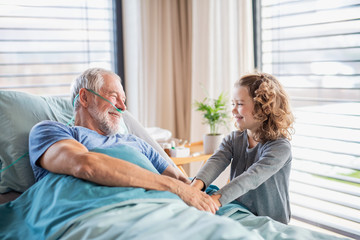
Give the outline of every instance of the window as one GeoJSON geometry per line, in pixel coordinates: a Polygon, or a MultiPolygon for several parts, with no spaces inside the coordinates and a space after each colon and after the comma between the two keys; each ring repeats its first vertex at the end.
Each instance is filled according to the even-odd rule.
{"type": "Polygon", "coordinates": [[[114,70],[115,66],[114,49],[115,44],[114,9],[113,0],[80,0],[76,1],[66,0],[57,0],[53,1],[39,0],[28,1],[24,0],[14,0],[8,1],[0,0],[0,90],[10,90],[23,91],[36,94],[49,95],[68,96],[71,81],[88,67],[96,66],[114,70]]]}
{"type": "Polygon", "coordinates": [[[292,0],[260,0],[253,2],[257,13],[256,20],[257,65],[262,71],[271,73],[279,79],[286,88],[290,96],[294,113],[296,118],[295,128],[296,132],[292,140],[293,158],[290,189],[293,218],[313,224],[355,238],[360,238],[360,96],[360,1],[346,0],[341,1],[307,0],[296,1],[292,0]]]}

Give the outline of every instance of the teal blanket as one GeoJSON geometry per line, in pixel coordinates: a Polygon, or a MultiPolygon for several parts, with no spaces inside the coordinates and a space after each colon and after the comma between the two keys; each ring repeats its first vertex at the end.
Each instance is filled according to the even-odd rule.
{"type": "Polygon", "coordinates": [[[189,234],[201,237],[195,239],[223,239],[227,236],[231,236],[236,239],[246,236],[248,231],[238,223],[226,217],[216,216],[206,212],[199,211],[192,207],[188,207],[182,200],[170,192],[154,191],[147,191],[141,188],[105,187],[88,182],[69,176],[53,174],[49,174],[14,201],[0,206],[0,239],[93,239],[95,235],[100,239],[123,239],[146,238],[150,236],[168,236],[172,236],[181,229],[189,234]]]}
{"type": "MultiPolygon", "coordinates": [[[[304,229],[282,224],[265,217],[256,217],[241,206],[236,204],[229,204],[221,208],[216,215],[187,206],[179,197],[169,192],[146,190],[141,188],[109,187],[99,185],[69,176],[55,174],[51,173],[35,184],[14,201],[0,205],[0,239],[131,239],[267,239],[338,239],[331,236],[304,229]]],[[[95,150],[127,160],[155,172],[148,160],[142,156],[131,153],[132,150],[120,148],[121,152],[112,150],[95,150]],[[132,156],[137,156],[135,160],[132,156]]]]}

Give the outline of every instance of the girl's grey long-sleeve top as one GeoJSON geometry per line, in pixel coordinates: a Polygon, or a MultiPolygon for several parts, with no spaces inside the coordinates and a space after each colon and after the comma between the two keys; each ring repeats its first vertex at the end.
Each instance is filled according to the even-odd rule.
{"type": "Polygon", "coordinates": [[[234,200],[238,201],[256,215],[261,216],[268,216],[277,221],[287,224],[291,215],[288,190],[292,156],[290,142],[284,138],[257,144],[254,148],[249,149],[247,136],[246,132],[235,131],[225,137],[217,151],[210,158],[196,176],[196,178],[204,182],[206,187],[210,185],[229,164],[231,164],[230,183],[221,188],[216,194],[221,194],[220,203],[224,205],[234,200]]]}

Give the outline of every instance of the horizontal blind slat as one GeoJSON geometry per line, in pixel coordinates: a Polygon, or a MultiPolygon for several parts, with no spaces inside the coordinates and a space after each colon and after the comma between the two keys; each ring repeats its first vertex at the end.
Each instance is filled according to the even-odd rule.
{"type": "Polygon", "coordinates": [[[356,186],[339,182],[331,182],[324,178],[319,178],[311,174],[298,171],[293,171],[290,177],[290,182],[297,182],[330,190],[358,197],[360,197],[360,189],[356,186]]]}
{"type": "Polygon", "coordinates": [[[329,22],[317,25],[303,26],[298,26],[289,28],[271,29],[267,30],[263,30],[262,39],[265,42],[276,40],[285,39],[314,37],[318,36],[331,35],[347,34],[351,34],[355,33],[359,31],[359,27],[360,19],[354,19],[352,20],[337,22],[329,22]]]}
{"type": "MultiPolygon", "coordinates": [[[[360,223],[360,218],[356,217],[351,214],[345,214],[343,210],[343,209],[337,211],[332,208],[334,204],[323,204],[325,203],[329,203],[324,201],[314,202],[316,203],[308,202],[304,202],[303,199],[298,200],[298,199],[293,197],[293,204],[317,211],[344,219],[355,222],[356,223],[360,223]]],[[[292,196],[293,196],[297,193],[293,192],[292,196]]]]}
{"type": "Polygon", "coordinates": [[[354,224],[349,227],[350,223],[349,225],[347,221],[340,221],[342,220],[331,215],[312,210],[307,208],[299,207],[294,204],[292,208],[292,217],[298,220],[332,231],[351,238],[358,239],[360,235],[360,231],[357,228],[357,224],[354,224]]]}
{"type": "Polygon", "coordinates": [[[291,179],[291,196],[296,197],[292,203],[292,209],[299,207],[313,211],[319,218],[314,218],[310,215],[303,215],[295,211],[294,216],[299,219],[348,236],[360,237],[360,232],[353,231],[352,228],[360,228],[359,217],[354,215],[350,211],[334,205],[341,205],[354,208],[359,215],[360,189],[360,48],[360,2],[355,0],[333,1],[285,1],[261,0],[261,22],[258,27],[260,34],[261,51],[260,64],[262,70],[275,75],[284,86],[289,94],[296,121],[294,125],[295,133],[291,142],[293,155],[291,179]],[[327,212],[325,206],[333,204],[334,208],[327,212]],[[338,201],[335,196],[342,194],[338,201]]]}
{"type": "Polygon", "coordinates": [[[108,0],[95,1],[91,0],[81,1],[72,1],[68,0],[51,2],[42,0],[26,1],[16,0],[10,1],[0,0],[0,89],[22,91],[30,93],[63,96],[69,95],[69,87],[73,79],[90,66],[96,66],[114,70],[115,29],[114,22],[114,1],[108,0]]]}

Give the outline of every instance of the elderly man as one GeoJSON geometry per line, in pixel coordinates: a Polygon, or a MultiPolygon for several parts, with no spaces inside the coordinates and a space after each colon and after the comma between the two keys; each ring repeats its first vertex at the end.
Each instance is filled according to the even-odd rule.
{"type": "Polygon", "coordinates": [[[51,121],[44,121],[34,126],[30,133],[29,146],[30,159],[36,180],[40,180],[49,172],[69,175],[105,186],[138,187],[155,190],[169,191],[178,195],[184,202],[201,210],[208,211],[214,213],[219,209],[208,195],[190,186],[188,180],[155,151],[152,147],[142,140],[130,134],[117,134],[122,111],[126,110],[125,102],[126,98],[119,76],[109,71],[97,68],[93,68],[86,71],[76,79],[72,86],[72,97],[75,108],[75,127],[70,127],[60,123],[51,121]],[[154,173],[129,162],[100,153],[88,151],[95,148],[104,147],[109,147],[117,144],[126,144],[137,149],[147,157],[160,174],[154,173]]]}

